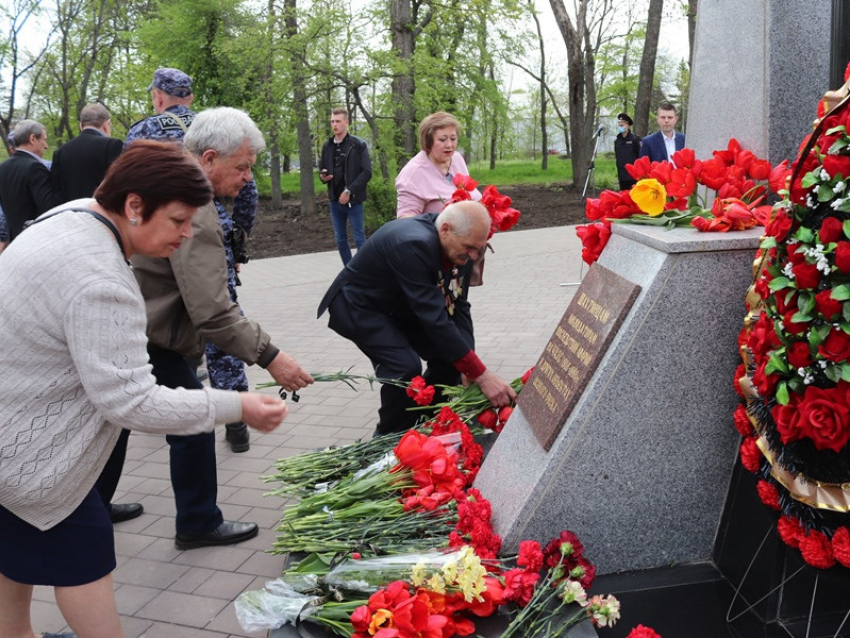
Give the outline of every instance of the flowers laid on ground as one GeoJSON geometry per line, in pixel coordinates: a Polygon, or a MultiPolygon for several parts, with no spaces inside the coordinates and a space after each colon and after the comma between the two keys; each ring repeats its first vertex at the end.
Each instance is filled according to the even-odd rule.
{"type": "Polygon", "coordinates": [[[787,162],[772,168],[769,162],[742,148],[737,140],[732,139],[725,150],[714,151],[712,159],[697,160],[692,149],[683,149],[673,154],[672,161],[652,162],[645,156],[625,168],[638,183],[629,191],[603,191],[599,198],[586,200],[586,216],[593,223],[577,227],[576,232],[582,242],[582,258],[588,265],[597,260],[611,235],[611,224],[622,222],[672,227],[692,224],[699,231],[723,232],[751,228],[764,223],[771,208],[762,204],[770,188],[776,193],[783,183],[788,171],[787,162]],[[706,208],[710,196],[714,199],[711,208],[706,208]],[[704,187],[702,195],[699,191],[700,186],[704,187]]]}
{"type": "Polygon", "coordinates": [[[744,438],[740,451],[741,464],[759,477],[758,494],[764,505],[779,512],[777,528],[782,541],[800,551],[804,560],[813,567],[828,568],[838,563],[850,568],[850,396],[850,201],[847,190],[850,185],[850,108],[841,104],[820,121],[813,134],[806,139],[767,224],[756,265],[756,280],[747,301],[749,313],[738,341],[745,361],[735,374],[735,389],[745,399],[734,414],[734,425],[744,438]]]}
{"type": "MultiPolygon", "coordinates": [[[[298,553],[303,558],[260,591],[245,592],[236,602],[237,617],[246,631],[269,629],[285,623],[315,622],[336,635],[355,638],[446,638],[476,634],[476,619],[493,615],[497,610],[506,615],[504,636],[546,638],[563,636],[573,624],[586,620],[601,628],[613,625],[620,616],[619,602],[613,597],[589,593],[596,571],[576,533],[565,530],[543,547],[536,540],[521,541],[517,556],[502,557],[502,540],[493,528],[491,503],[472,484],[483,459],[483,450],[473,437],[492,416],[495,430],[510,414],[483,406],[480,392],[465,388],[440,388],[449,403],[416,407],[432,411],[430,419],[402,435],[378,436],[372,440],[279,461],[276,475],[266,479],[284,483],[271,494],[301,499],[285,507],[274,551],[298,553]]],[[[414,397],[432,394],[421,378],[406,385],[414,397]]],[[[531,369],[513,383],[519,390],[531,375],[531,369]]],[[[353,385],[360,378],[347,372],[343,380],[353,385]]]]}

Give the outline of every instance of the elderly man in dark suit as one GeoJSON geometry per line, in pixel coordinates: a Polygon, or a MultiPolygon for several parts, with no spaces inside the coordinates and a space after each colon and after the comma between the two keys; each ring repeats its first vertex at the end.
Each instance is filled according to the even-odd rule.
{"type": "Polygon", "coordinates": [[[102,104],[88,104],[81,111],[79,124],[81,131],[80,135],[66,143],[54,152],[51,170],[51,181],[54,189],[62,193],[62,198],[66,201],[92,196],[112,162],[120,155],[123,147],[122,141],[111,137],[111,123],[109,111],[102,104]]]}
{"type": "MultiPolygon", "coordinates": [[[[354,342],[371,361],[379,378],[409,381],[421,372],[421,358],[427,362],[426,381],[431,384],[457,385],[462,374],[476,382],[493,405],[498,407],[507,405],[517,396],[508,383],[486,368],[474,351],[473,329],[470,307],[466,295],[472,262],[482,254],[486,246],[491,222],[486,208],[478,202],[465,201],[450,205],[441,212],[394,220],[378,229],[336,278],[319,306],[319,317],[329,308],[331,329],[354,342]]],[[[415,405],[403,389],[391,384],[382,384],[377,434],[403,431],[415,425],[417,414],[406,409],[415,405]]]]}
{"type": "Polygon", "coordinates": [[[11,158],[0,164],[0,206],[5,214],[8,226],[9,242],[22,232],[26,222],[35,218],[42,213],[62,203],[61,196],[51,185],[49,170],[41,160],[48,146],[46,127],[34,120],[22,120],[16,126],[13,133],[17,148],[11,158]]]}
{"type": "Polygon", "coordinates": [[[668,102],[662,102],[659,106],[657,112],[657,122],[660,130],[643,138],[641,148],[640,157],[648,156],[652,162],[671,161],[672,154],[685,147],[685,135],[675,132],[675,127],[678,121],[676,107],[668,102]]]}

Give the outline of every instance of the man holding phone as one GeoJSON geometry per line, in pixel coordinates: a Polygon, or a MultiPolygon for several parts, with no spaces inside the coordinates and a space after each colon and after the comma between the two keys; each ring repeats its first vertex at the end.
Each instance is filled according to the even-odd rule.
{"type": "Polygon", "coordinates": [[[346,226],[350,222],[355,245],[359,249],[365,242],[363,203],[366,198],[366,186],[371,177],[371,162],[367,145],[364,140],[348,133],[349,120],[347,110],[340,108],[336,108],[332,110],[331,121],[333,135],[323,146],[319,164],[320,178],[328,187],[331,217],[338,249],[344,265],[348,263],[352,257],[346,226]]]}

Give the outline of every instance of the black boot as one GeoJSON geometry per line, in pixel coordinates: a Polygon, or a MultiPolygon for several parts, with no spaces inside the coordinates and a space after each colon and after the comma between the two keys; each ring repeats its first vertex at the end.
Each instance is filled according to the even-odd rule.
{"type": "Polygon", "coordinates": [[[248,451],[250,447],[249,438],[249,434],[247,426],[242,422],[226,424],[226,441],[230,444],[232,452],[236,453],[240,453],[248,451]]]}

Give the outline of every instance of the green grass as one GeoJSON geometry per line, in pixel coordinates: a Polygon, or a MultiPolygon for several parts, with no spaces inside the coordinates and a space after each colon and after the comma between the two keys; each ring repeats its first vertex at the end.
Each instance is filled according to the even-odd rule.
{"type": "MultiPolygon", "coordinates": [[[[469,165],[469,170],[472,177],[484,185],[506,186],[520,184],[532,184],[549,185],[553,183],[572,182],[572,167],[569,158],[557,155],[549,155],[548,170],[542,171],[540,159],[515,159],[498,161],[495,169],[490,171],[488,162],[476,162],[469,165]]],[[[597,189],[610,188],[617,188],[617,178],[615,161],[612,153],[598,156],[595,162],[595,180],[597,189]]],[[[284,193],[297,194],[300,190],[300,177],[297,171],[281,175],[281,186],[284,193]]],[[[268,175],[257,172],[255,176],[261,196],[269,196],[271,189],[268,175]]],[[[314,177],[316,193],[324,192],[326,185],[319,180],[317,172],[314,177]]]]}
{"type": "MultiPolygon", "coordinates": [[[[547,170],[542,170],[540,159],[534,160],[528,159],[506,160],[498,162],[495,169],[489,170],[489,162],[477,162],[469,165],[470,174],[481,183],[502,186],[521,184],[536,184],[547,185],[572,181],[572,167],[570,159],[566,156],[550,155],[547,170]]],[[[613,157],[596,156],[595,165],[595,180],[598,188],[614,186],[617,182],[615,161],[613,157]]]]}

